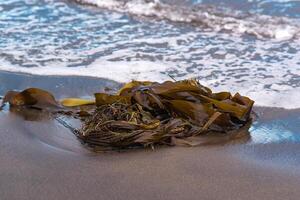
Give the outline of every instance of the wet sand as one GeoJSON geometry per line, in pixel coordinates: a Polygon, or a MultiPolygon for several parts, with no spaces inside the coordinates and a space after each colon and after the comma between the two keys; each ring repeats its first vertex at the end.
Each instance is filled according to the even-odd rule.
{"type": "MultiPolygon", "coordinates": [[[[140,150],[118,153],[92,153],[82,146],[71,132],[54,120],[44,119],[36,121],[25,120],[18,115],[5,111],[0,112],[0,199],[118,199],[223,199],[299,199],[300,193],[300,171],[298,167],[300,163],[300,142],[298,138],[300,134],[298,121],[300,116],[299,110],[289,110],[270,108],[256,108],[255,109],[259,116],[258,120],[250,130],[253,138],[246,143],[236,143],[189,148],[179,147],[161,148],[154,150],[140,150]],[[275,131],[292,134],[277,140],[264,141],[257,134],[280,134],[275,131]]],[[[94,92],[104,90],[104,87],[117,87],[118,83],[106,80],[81,77],[51,77],[33,76],[20,74],[0,73],[0,96],[8,89],[23,89],[27,87],[41,87],[54,93],[57,98],[68,96],[86,96],[94,92]]]]}

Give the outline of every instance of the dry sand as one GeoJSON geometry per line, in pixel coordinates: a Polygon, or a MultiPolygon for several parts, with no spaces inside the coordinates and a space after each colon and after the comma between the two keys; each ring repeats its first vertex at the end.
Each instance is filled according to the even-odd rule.
{"type": "MultiPolygon", "coordinates": [[[[260,132],[264,133],[277,130],[294,134],[293,137],[282,138],[276,141],[263,142],[259,140],[251,140],[246,143],[208,146],[189,148],[178,147],[162,148],[154,150],[140,150],[118,153],[93,153],[84,148],[69,131],[54,120],[29,121],[13,113],[6,111],[0,112],[0,200],[13,199],[39,200],[46,199],[106,199],[152,199],[198,199],[205,200],[220,199],[225,200],[244,199],[286,199],[300,199],[300,193],[300,142],[296,139],[300,136],[299,125],[299,110],[288,111],[280,109],[255,108],[260,117],[251,130],[254,139],[260,132]],[[271,124],[269,129],[266,125],[271,124]]],[[[84,96],[103,89],[103,85],[114,87],[119,84],[109,81],[79,77],[45,77],[21,75],[16,75],[8,73],[0,73],[0,95],[9,88],[22,89],[33,86],[40,87],[54,92],[57,97],[68,96],[84,96]]]]}

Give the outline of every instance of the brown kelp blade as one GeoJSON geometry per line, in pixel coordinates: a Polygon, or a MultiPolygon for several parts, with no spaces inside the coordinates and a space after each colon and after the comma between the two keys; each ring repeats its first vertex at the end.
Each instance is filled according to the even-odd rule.
{"type": "Polygon", "coordinates": [[[136,87],[145,86],[150,86],[155,83],[154,82],[146,81],[132,81],[128,83],[127,83],[118,91],[117,95],[124,96],[129,95],[136,87]]]}
{"type": "Polygon", "coordinates": [[[117,102],[122,103],[130,103],[130,97],[127,96],[113,95],[102,93],[96,93],[95,96],[96,101],[96,105],[99,106],[107,104],[112,104],[117,102]]]}
{"type": "Polygon", "coordinates": [[[55,99],[53,95],[47,91],[37,88],[29,88],[19,92],[15,91],[11,91],[7,92],[3,100],[3,104],[8,102],[11,106],[28,106],[38,108],[58,108],[60,107],[58,103],[55,99]]]}

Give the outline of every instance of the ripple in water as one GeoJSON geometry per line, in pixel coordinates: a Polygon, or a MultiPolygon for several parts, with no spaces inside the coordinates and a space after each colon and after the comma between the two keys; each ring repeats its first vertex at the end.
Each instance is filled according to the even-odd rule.
{"type": "Polygon", "coordinates": [[[276,143],[289,142],[293,142],[295,143],[300,142],[300,134],[299,130],[300,126],[299,125],[300,117],[298,116],[292,116],[287,118],[281,119],[273,120],[261,123],[260,121],[254,123],[252,127],[251,127],[249,131],[251,132],[251,139],[252,143],[257,144],[276,143]]]}

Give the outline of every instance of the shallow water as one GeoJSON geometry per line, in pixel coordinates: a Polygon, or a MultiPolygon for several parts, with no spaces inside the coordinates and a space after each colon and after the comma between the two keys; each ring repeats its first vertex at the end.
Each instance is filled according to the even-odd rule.
{"type": "Polygon", "coordinates": [[[274,119],[265,121],[261,121],[259,120],[255,121],[249,131],[251,134],[251,143],[249,144],[256,144],[279,143],[299,143],[300,141],[300,118],[299,113],[296,113],[286,117],[282,117],[278,119],[274,119]]]}
{"type": "Polygon", "coordinates": [[[237,91],[256,100],[256,105],[296,108],[300,107],[300,44],[299,40],[300,26],[300,2],[283,0],[237,1],[224,0],[220,1],[172,1],[168,0],[160,1],[129,0],[125,1],[104,0],[84,0],[81,5],[75,1],[31,0],[1,0],[0,5],[0,70],[35,74],[54,75],[79,75],[108,78],[120,82],[124,82],[133,79],[162,81],[174,78],[178,80],[186,78],[199,78],[202,83],[211,87],[218,91],[224,90],[237,91]],[[91,3],[97,6],[89,6],[85,3],[91,3]]]}

